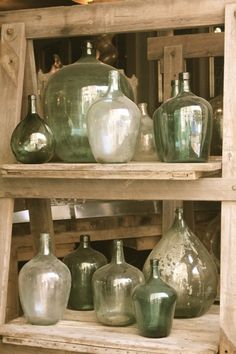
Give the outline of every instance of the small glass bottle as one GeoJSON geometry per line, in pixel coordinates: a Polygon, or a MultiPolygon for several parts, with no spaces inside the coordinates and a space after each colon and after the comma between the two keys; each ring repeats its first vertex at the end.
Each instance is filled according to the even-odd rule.
{"type": "Polygon", "coordinates": [[[69,308],[75,310],[93,310],[94,306],[93,305],[92,280],[92,276],[95,271],[99,268],[107,263],[106,257],[101,253],[93,249],[90,244],[90,235],[80,235],[80,244],[78,248],[73,252],[64,257],[63,261],[68,267],[70,269],[72,280],[71,290],[68,305],[69,308]]]}
{"type": "Polygon", "coordinates": [[[145,284],[138,285],[134,290],[132,297],[134,302],[137,323],[139,331],[142,336],[159,338],[168,336],[171,331],[177,296],[177,292],[160,278],[158,268],[159,260],[155,258],[150,260],[150,276],[145,284]]]}
{"type": "Polygon", "coordinates": [[[219,95],[210,100],[210,104],[212,105],[213,111],[213,130],[211,146],[211,155],[216,156],[221,156],[222,154],[222,148],[223,128],[223,95],[219,95]]]}
{"type": "Polygon", "coordinates": [[[70,272],[66,265],[55,257],[52,252],[49,234],[43,232],[40,236],[40,248],[38,254],[22,267],[19,273],[19,295],[23,311],[26,318],[31,324],[38,325],[51,325],[57,323],[62,318],[68,302],[71,284],[71,277],[70,272]]]}
{"type": "Polygon", "coordinates": [[[132,299],[132,292],[136,285],[144,282],[144,277],[141,271],[135,267],[125,262],[123,250],[123,240],[113,240],[113,250],[111,262],[95,271],[92,280],[94,296],[94,306],[96,315],[99,322],[109,326],[125,326],[135,322],[135,317],[132,299]]]}
{"type": "Polygon", "coordinates": [[[116,70],[111,70],[109,74],[109,85],[107,93],[100,99],[91,105],[88,111],[87,116],[88,137],[92,152],[97,162],[104,163],[123,163],[128,162],[133,158],[139,130],[141,113],[136,104],[123,94],[120,88],[120,73],[116,70]]]}
{"type": "Polygon", "coordinates": [[[174,222],[170,229],[166,232],[158,243],[150,253],[144,265],[144,274],[146,279],[150,274],[150,258],[159,258],[159,268],[161,279],[176,290],[178,297],[175,312],[175,317],[184,318],[198,317],[206,313],[215,300],[217,293],[218,277],[216,265],[208,251],[199,239],[188,227],[183,218],[183,208],[177,208],[174,222]]]}
{"type": "Polygon", "coordinates": [[[151,118],[148,114],[147,107],[147,103],[139,103],[138,106],[141,112],[141,122],[138,136],[136,145],[135,152],[133,159],[135,161],[154,161],[158,160],[158,159],[155,146],[154,135],[153,122],[151,118]]]}
{"type": "Polygon", "coordinates": [[[153,119],[154,121],[154,131],[156,143],[161,145],[160,149],[162,152],[160,157],[166,162],[205,162],[208,160],[212,135],[212,107],[206,100],[193,94],[190,89],[190,76],[189,72],[179,73],[179,91],[178,95],[164,102],[154,113],[153,119]]]}
{"type": "Polygon", "coordinates": [[[12,134],[11,139],[11,148],[16,158],[16,160],[22,163],[44,163],[50,161],[54,154],[54,138],[51,130],[44,120],[40,118],[37,112],[36,107],[36,95],[28,95],[28,112],[25,118],[17,125],[12,134]]]}
{"type": "Polygon", "coordinates": [[[178,79],[175,79],[171,80],[171,98],[172,98],[178,95],[179,91],[179,81],[178,79]]]}

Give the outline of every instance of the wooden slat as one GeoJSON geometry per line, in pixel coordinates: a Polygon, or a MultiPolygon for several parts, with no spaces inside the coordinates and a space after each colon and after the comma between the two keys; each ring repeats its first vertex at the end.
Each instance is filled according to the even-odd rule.
{"type": "MultiPolygon", "coordinates": [[[[57,350],[53,350],[40,348],[34,348],[23,346],[17,347],[14,345],[4,344],[0,342],[0,353],[3,354],[32,354],[32,350],[33,350],[33,354],[68,354],[68,351],[57,350]]],[[[78,352],[77,352],[77,354],[83,354],[78,352]]]]}
{"type": "Polygon", "coordinates": [[[68,350],[70,352],[77,352],[103,354],[106,352],[110,354],[173,354],[179,353],[188,354],[216,354],[218,350],[219,323],[218,319],[217,308],[213,307],[208,314],[198,318],[183,320],[174,320],[172,332],[169,337],[154,339],[146,338],[139,335],[135,324],[128,327],[105,327],[97,322],[93,312],[72,312],[73,320],[70,320],[70,316],[67,312],[67,320],[63,320],[55,326],[50,326],[50,332],[46,326],[34,326],[26,324],[24,320],[17,320],[12,323],[1,327],[0,332],[3,336],[3,342],[29,346],[68,350]]]}
{"type": "Polygon", "coordinates": [[[148,50],[147,55],[149,60],[161,60],[164,56],[164,48],[166,47],[182,45],[183,47],[183,58],[196,58],[203,57],[220,56],[224,56],[224,33],[200,33],[202,34],[178,35],[173,36],[165,37],[167,36],[160,37],[156,37],[148,38],[148,50]]]}
{"type": "Polygon", "coordinates": [[[21,105],[23,86],[23,79],[25,60],[26,45],[25,34],[25,28],[24,24],[18,24],[6,24],[2,26],[1,33],[1,41],[0,50],[1,54],[0,63],[0,86],[1,90],[0,101],[0,106],[1,128],[5,133],[1,135],[0,144],[0,159],[1,163],[6,162],[13,162],[15,160],[11,151],[9,142],[10,142],[11,135],[15,127],[20,120],[21,105]]]}
{"type": "MultiPolygon", "coordinates": [[[[236,337],[234,329],[236,325],[236,257],[235,258],[236,250],[235,236],[236,232],[236,222],[235,218],[236,212],[236,203],[224,202],[222,206],[221,239],[221,296],[220,300],[221,304],[221,338],[220,353],[236,353],[236,337]]],[[[235,98],[235,92],[236,88],[235,81],[231,79],[236,75],[235,55],[236,57],[236,41],[231,39],[236,37],[236,24],[235,20],[236,4],[226,6],[225,42],[224,83],[224,109],[223,132],[223,176],[231,178],[236,176],[236,130],[235,117],[236,113],[235,98]]]]}
{"type": "Polygon", "coordinates": [[[159,29],[186,28],[214,25],[220,24],[224,22],[224,12],[225,4],[233,2],[233,0],[205,0],[191,1],[186,4],[186,0],[180,0],[176,1],[170,0],[127,0],[108,3],[62,7],[2,12],[0,14],[0,24],[16,22],[20,20],[26,24],[26,30],[27,38],[41,38],[64,37],[105,33],[109,33],[147,31],[159,29]]]}

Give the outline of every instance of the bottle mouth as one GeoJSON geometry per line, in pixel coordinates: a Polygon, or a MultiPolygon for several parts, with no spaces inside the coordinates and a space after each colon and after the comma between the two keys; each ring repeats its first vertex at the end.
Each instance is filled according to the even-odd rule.
{"type": "Polygon", "coordinates": [[[156,258],[152,258],[151,260],[150,258],[150,263],[151,267],[154,266],[158,266],[159,264],[159,262],[160,260],[156,258]]]}

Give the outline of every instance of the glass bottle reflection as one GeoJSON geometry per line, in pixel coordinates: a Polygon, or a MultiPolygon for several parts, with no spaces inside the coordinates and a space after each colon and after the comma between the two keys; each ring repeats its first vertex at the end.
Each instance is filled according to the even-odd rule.
{"type": "Polygon", "coordinates": [[[16,158],[16,160],[22,163],[44,163],[50,161],[54,154],[54,140],[53,135],[50,129],[43,119],[40,118],[37,112],[36,107],[36,95],[28,95],[28,112],[26,116],[17,126],[14,130],[11,137],[11,148],[16,158]]]}
{"type": "Polygon", "coordinates": [[[66,308],[69,296],[71,284],[71,277],[70,272],[66,265],[64,264],[54,256],[52,252],[49,234],[44,233],[40,235],[40,248],[38,254],[21,268],[19,275],[19,291],[20,299],[24,314],[26,318],[31,324],[38,325],[51,325],[56,323],[62,319],[64,312],[66,308]]]}
{"type": "Polygon", "coordinates": [[[155,137],[157,146],[162,145],[160,146],[162,160],[166,162],[204,162],[208,160],[212,134],[212,107],[206,100],[193,94],[190,90],[189,73],[179,73],[179,94],[163,103],[155,112],[153,116],[155,137]]]}
{"type": "Polygon", "coordinates": [[[123,94],[120,89],[120,76],[119,72],[115,70],[111,70],[109,74],[109,85],[107,93],[100,99],[90,106],[87,115],[88,136],[90,145],[94,156],[97,162],[104,163],[123,163],[128,162],[133,158],[140,124],[141,113],[136,104],[123,94]]]}
{"type": "Polygon", "coordinates": [[[205,247],[198,238],[192,232],[186,224],[183,218],[183,209],[177,208],[175,220],[171,228],[165,233],[160,241],[151,252],[146,261],[144,267],[144,272],[146,279],[150,273],[150,258],[160,258],[159,269],[161,278],[176,290],[178,296],[175,313],[175,317],[185,318],[192,317],[196,317],[202,315],[208,310],[215,300],[217,292],[218,279],[217,268],[211,256],[205,247]]]}
{"type": "Polygon", "coordinates": [[[146,337],[157,337],[155,338],[165,337],[169,335],[171,331],[177,296],[176,291],[167,284],[160,278],[158,268],[159,260],[155,258],[150,260],[150,275],[145,284],[138,285],[134,290],[132,297],[134,302],[137,323],[140,334],[146,337]]]}
{"type": "Polygon", "coordinates": [[[125,262],[123,250],[123,244],[122,240],[115,240],[113,243],[113,248],[112,259],[110,263],[100,268],[94,273],[92,281],[94,294],[94,305],[95,311],[98,321],[106,325],[113,326],[125,326],[135,322],[135,317],[133,304],[131,295],[133,290],[136,286],[144,281],[144,277],[141,271],[135,267],[125,262]]]}
{"type": "Polygon", "coordinates": [[[107,263],[106,257],[101,253],[92,248],[90,244],[90,235],[80,235],[80,244],[78,248],[73,252],[64,257],[63,261],[67,265],[70,270],[72,278],[72,283],[68,306],[70,309],[79,310],[92,310],[94,306],[93,305],[92,280],[93,273],[99,268],[107,263]]]}

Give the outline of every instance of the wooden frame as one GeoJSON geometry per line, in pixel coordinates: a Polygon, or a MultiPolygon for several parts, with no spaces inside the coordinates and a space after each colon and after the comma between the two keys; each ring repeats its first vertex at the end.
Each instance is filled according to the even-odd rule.
{"type": "MultiPolygon", "coordinates": [[[[220,326],[221,330],[220,353],[236,353],[236,337],[235,333],[236,315],[236,287],[235,264],[236,244],[234,240],[236,229],[235,219],[236,205],[236,165],[236,125],[233,120],[236,115],[235,98],[235,87],[236,67],[235,63],[236,51],[236,24],[235,19],[236,1],[208,0],[194,1],[186,5],[186,0],[173,1],[169,0],[126,0],[126,1],[70,7],[26,10],[0,13],[0,23],[2,27],[2,40],[7,42],[1,45],[0,70],[0,84],[2,89],[9,94],[0,96],[0,104],[2,124],[0,144],[0,163],[9,165],[0,165],[0,210],[1,214],[0,235],[0,324],[1,322],[0,334],[5,334],[5,343],[12,343],[23,327],[16,323],[12,326],[4,324],[7,296],[6,286],[9,270],[12,213],[14,198],[24,198],[73,197],[100,199],[137,199],[222,200],[222,250],[220,326]],[[27,39],[61,37],[105,33],[194,27],[215,25],[225,23],[224,122],[224,132],[222,177],[213,177],[189,179],[182,176],[171,178],[168,169],[161,177],[152,173],[148,176],[144,168],[136,179],[131,166],[127,166],[126,174],[121,178],[123,171],[116,168],[116,179],[113,175],[114,169],[109,170],[110,177],[106,177],[100,172],[88,169],[83,176],[80,171],[70,179],[66,171],[73,172],[71,165],[64,165],[64,178],[55,177],[57,172],[49,165],[45,167],[52,174],[46,177],[42,173],[32,177],[32,169],[13,165],[9,147],[9,138],[14,126],[20,118],[19,111],[23,80],[20,75],[23,71],[25,50],[24,27],[27,39]],[[7,72],[11,83],[5,80],[7,72]],[[11,105],[18,109],[12,112],[11,105]],[[20,20],[22,25],[14,24],[20,20]],[[13,168],[14,174],[9,173],[13,168]]],[[[193,346],[185,349],[180,345],[174,348],[170,337],[170,346],[166,350],[170,353],[178,351],[184,353],[216,353],[215,341],[203,350],[193,346]]],[[[43,353],[43,340],[34,341],[34,334],[29,335],[30,330],[27,326],[26,332],[15,342],[19,345],[39,346],[38,353],[43,353]]],[[[135,351],[131,343],[128,350],[113,347],[112,353],[150,353],[150,347],[140,347],[135,351]]],[[[2,345],[2,353],[23,353],[19,346],[2,345]]],[[[96,345],[88,347],[89,340],[85,346],[80,343],[78,350],[85,352],[98,353],[96,345]]],[[[73,347],[60,344],[55,347],[65,353],[73,347]]],[[[164,353],[164,347],[158,346],[152,353],[164,353]]],[[[50,221],[46,216],[45,227],[50,228],[50,221]]],[[[52,348],[55,343],[49,343],[48,348],[52,348]]],[[[33,348],[26,353],[35,353],[33,348]]],[[[103,351],[110,346],[104,344],[103,351]]],[[[200,318],[200,323],[204,323],[204,318],[200,318]]],[[[215,316],[213,322],[218,321],[215,316]]],[[[162,165],[157,163],[156,168],[162,165]]]]}

